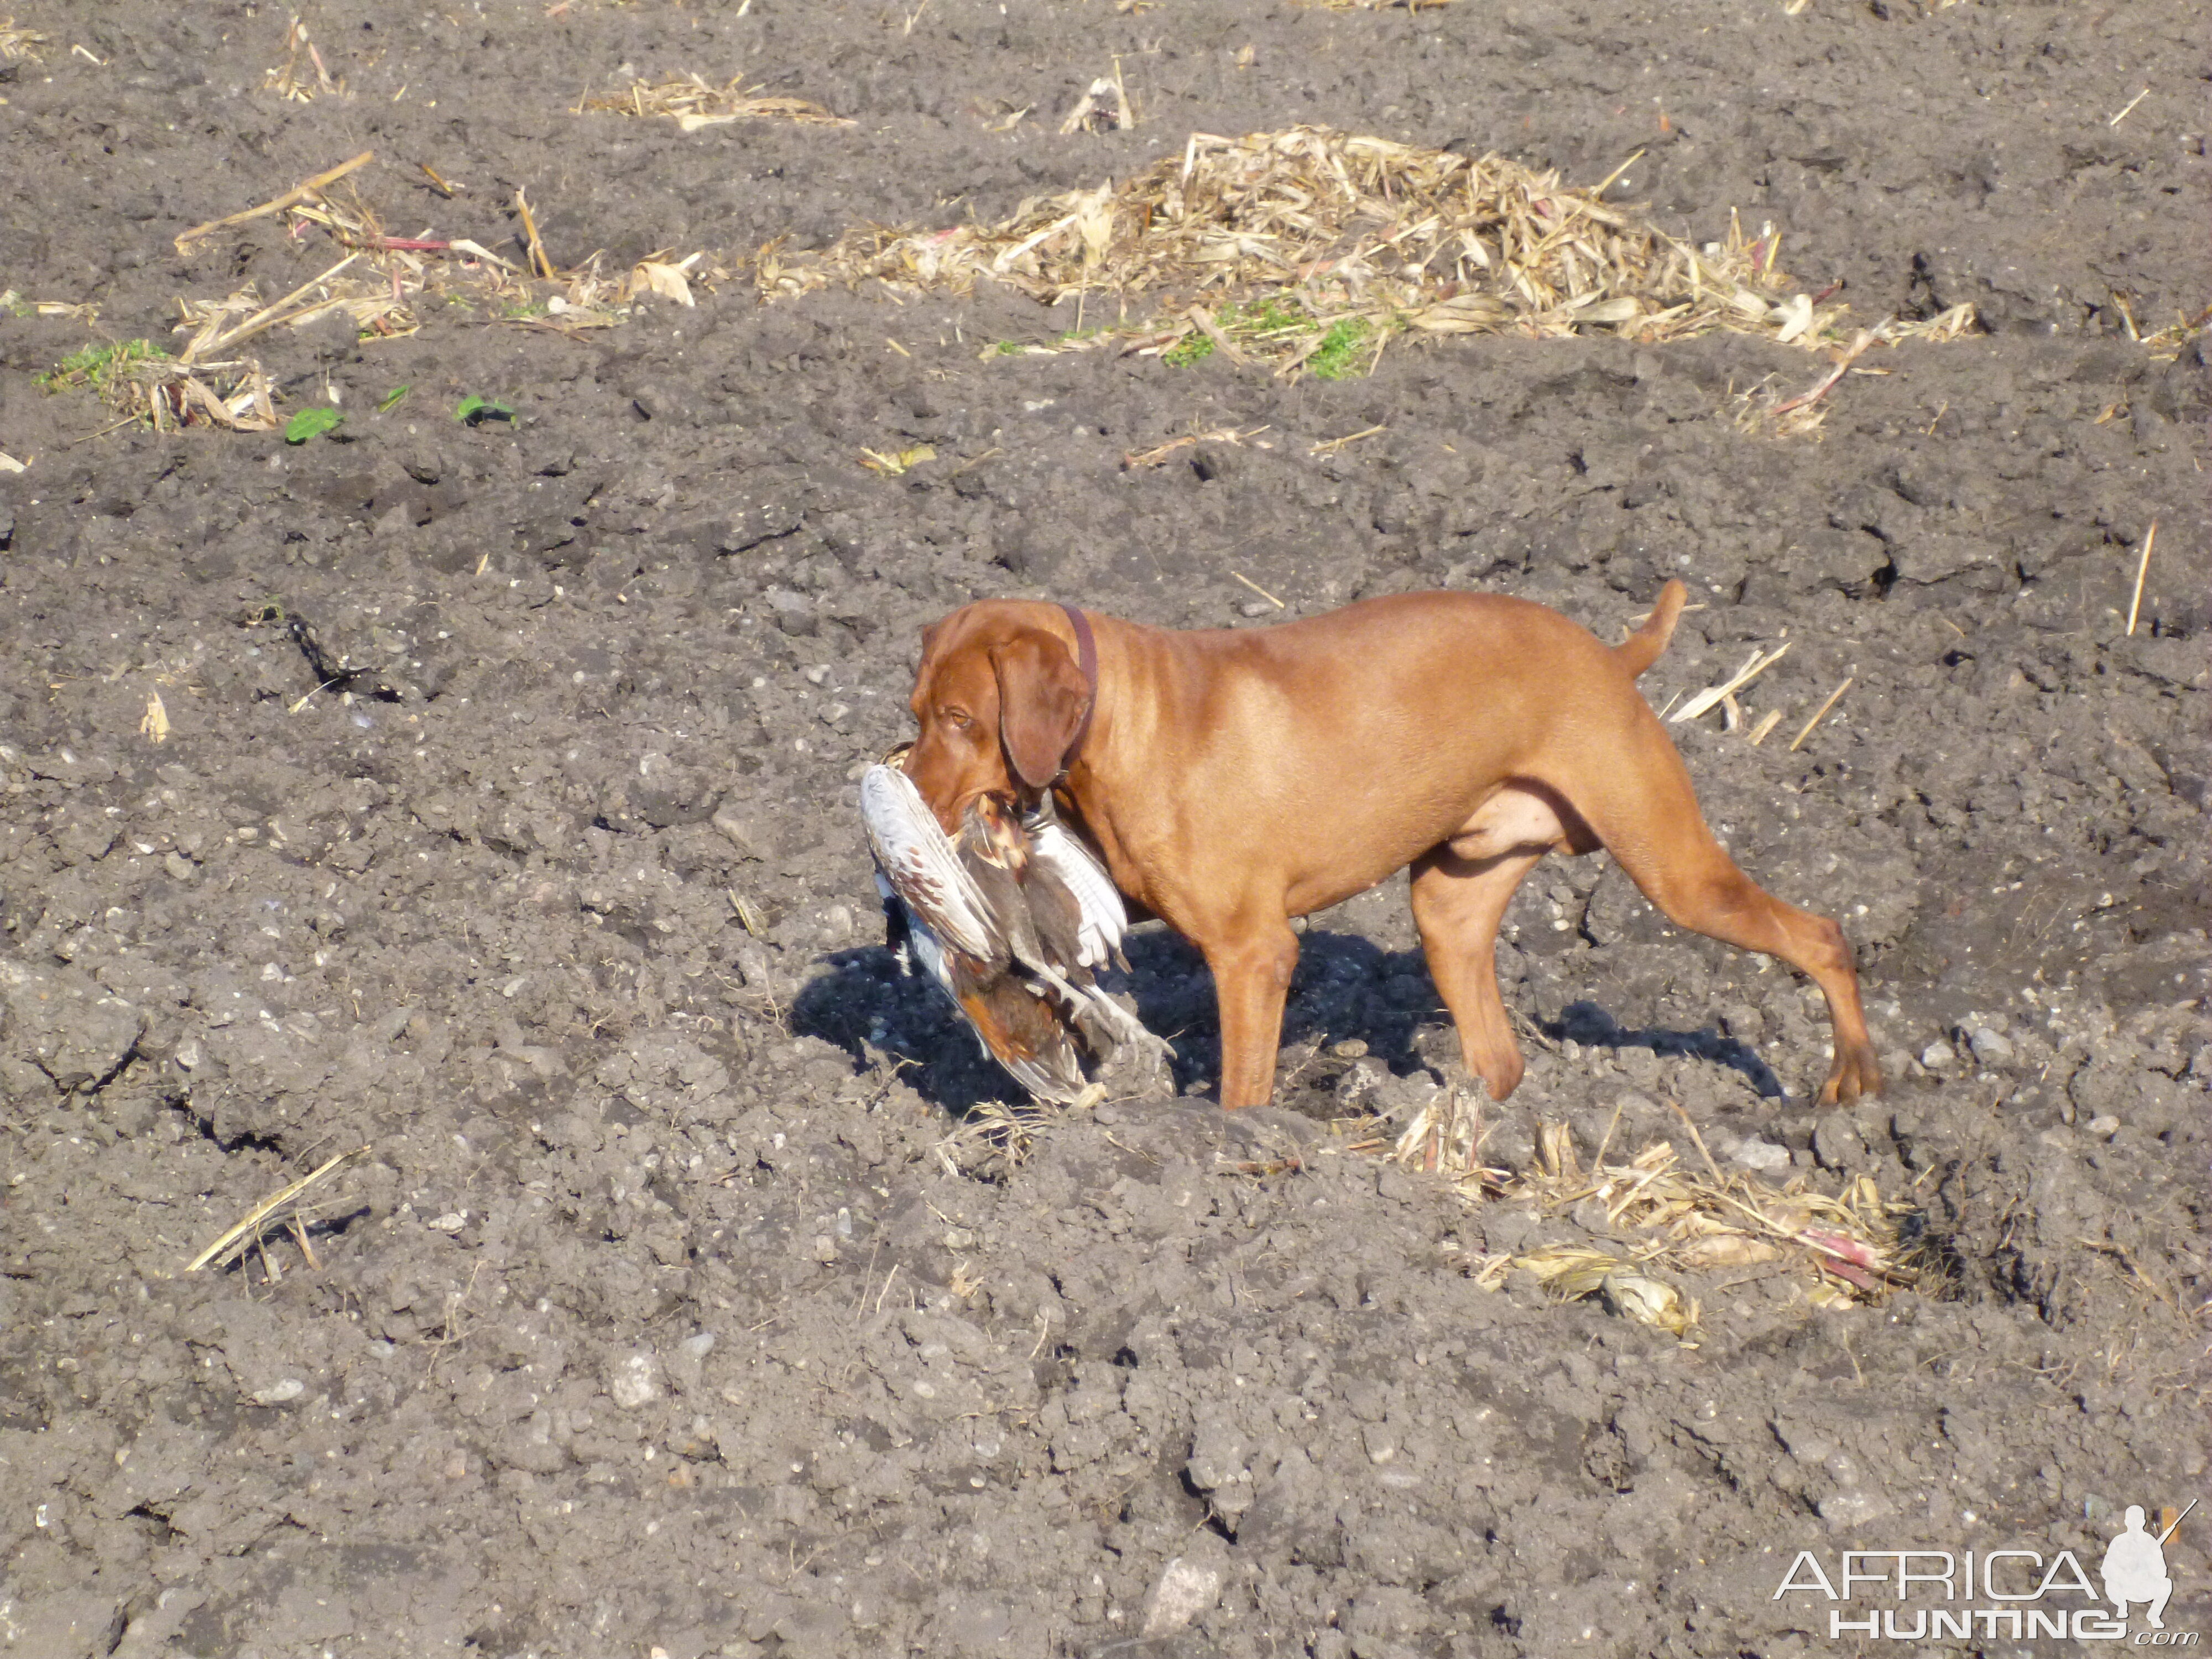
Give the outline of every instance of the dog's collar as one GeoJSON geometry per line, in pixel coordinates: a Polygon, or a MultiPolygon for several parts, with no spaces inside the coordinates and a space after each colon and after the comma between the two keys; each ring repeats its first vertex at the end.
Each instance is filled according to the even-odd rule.
{"type": "Polygon", "coordinates": [[[1096,643],[1091,624],[1082,611],[1063,603],[1060,606],[1068,619],[1076,639],[1079,669],[1085,683],[1087,700],[1085,711],[1064,757],[1061,769],[1062,776],[1072,764],[1090,729],[1096,705],[1098,686],[1096,643]]]}

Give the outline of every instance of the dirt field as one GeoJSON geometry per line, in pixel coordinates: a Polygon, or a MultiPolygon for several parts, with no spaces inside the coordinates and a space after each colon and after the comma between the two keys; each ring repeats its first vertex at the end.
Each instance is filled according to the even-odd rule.
{"type": "MultiPolygon", "coordinates": [[[[2206,1490],[2211,302],[2203,18],[2185,0],[2087,7],[1778,0],[1644,11],[1546,0],[1336,11],[1204,0],[19,1],[0,19],[0,1650],[78,1656],[1805,1656],[1895,1644],[1831,1626],[2014,1602],[1862,1584],[1830,1601],[1843,1551],[2070,1551],[2090,1575],[2135,1504],[2177,1510],[2206,1490]],[[1717,830],[1745,868],[1855,939],[1890,1091],[1817,1114],[1818,998],[1784,970],[1664,927],[1602,856],[1540,869],[1498,955],[1530,1070],[1482,1158],[1510,1176],[1482,1194],[1377,1155],[1454,1081],[1456,1053],[1405,910],[1403,881],[1311,919],[1275,1106],[1224,1116],[1210,988],[1194,953],[1158,932],[1136,939],[1127,990],[1172,1038],[1180,1097],[1113,1101],[1011,1139],[1009,1088],[932,986],[902,977],[883,945],[851,781],[902,735],[920,629],[958,603],[1037,594],[1177,626],[1242,627],[1415,586],[1515,592],[1557,606],[1609,639],[1671,574],[1700,605],[1642,685],[1656,707],[1790,645],[1740,706],[1672,726],[1717,830]],[[1779,436],[1758,399],[1820,382],[1834,354],[1734,331],[1409,330],[1336,380],[1077,331],[1145,322],[1158,295],[760,289],[763,245],[797,259],[855,226],[986,224],[1184,150],[1303,123],[1553,169],[1693,246],[1782,231],[1779,266],[1853,330],[1972,306],[1964,337],[1875,345],[1810,409],[1818,431],[1779,436]],[[1901,1279],[1863,1294],[1800,1242],[1650,1273],[1696,1300],[1683,1341],[1601,1298],[1564,1300],[1523,1258],[1572,1245],[1625,1254],[1657,1237],[1538,1158],[1553,1123],[1581,1169],[1630,1165],[1851,1199],[1891,1230],[1901,1279]],[[196,419],[155,431],[89,386],[39,383],[88,346],[214,347],[274,301],[313,288],[373,216],[386,238],[477,246],[374,251],[343,281],[353,307],[203,352],[204,385],[234,424],[344,416],[299,442],[196,419]],[[692,73],[796,105],[687,131],[592,95],[692,73]],[[341,1154],[266,1243],[196,1273],[185,1265],[260,1201],[341,1154]],[[374,159],[295,205],[177,240],[368,151],[374,159]],[[1059,132],[1117,64],[1134,123],[1059,132]]],[[[2166,1541],[2172,1632],[2212,1625],[2212,1517],[2201,1505],[2166,1541]]],[[[2072,1650],[1993,1615],[1954,1650],[2072,1650]]]]}

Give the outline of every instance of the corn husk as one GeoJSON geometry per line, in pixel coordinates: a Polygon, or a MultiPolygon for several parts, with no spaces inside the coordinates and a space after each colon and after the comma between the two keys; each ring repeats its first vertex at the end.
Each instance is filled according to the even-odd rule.
{"type": "MultiPolygon", "coordinates": [[[[1656,1140],[1625,1161],[1606,1162],[1603,1148],[1589,1171],[1582,1170],[1564,1125],[1540,1124],[1534,1166],[1518,1172],[1485,1163],[1480,1105],[1471,1091],[1446,1089],[1419,1109],[1396,1137],[1354,1139],[1353,1147],[1444,1178],[1469,1200],[1524,1200],[1550,1212],[1601,1211],[1604,1231],[1622,1247],[1607,1262],[1628,1261],[1639,1274],[1713,1272],[1772,1263],[1808,1278],[1808,1295],[1830,1305],[1875,1301],[1923,1280],[1918,1250],[1925,1218],[1916,1205],[1883,1199],[1870,1177],[1857,1176],[1833,1194],[1820,1192],[1802,1176],[1777,1188],[1747,1173],[1724,1173],[1707,1158],[1700,1172],[1684,1168],[1670,1142],[1656,1140]]],[[[1577,1295],[1597,1294],[1606,1271],[1594,1259],[1582,1262],[1583,1274],[1559,1287],[1577,1295]]],[[[1630,1285],[1618,1298],[1631,1317],[1630,1304],[1670,1307],[1666,1297],[1630,1285]]],[[[1494,1279],[1513,1266],[1540,1267],[1523,1257],[1504,1256],[1492,1262],[1494,1279]]],[[[1544,1262],[1565,1262],[1554,1251],[1544,1262]]]]}

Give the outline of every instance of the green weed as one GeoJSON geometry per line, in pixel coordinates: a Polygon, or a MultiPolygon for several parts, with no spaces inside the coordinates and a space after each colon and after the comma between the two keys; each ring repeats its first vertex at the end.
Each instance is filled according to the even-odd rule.
{"type": "Polygon", "coordinates": [[[488,420],[514,421],[515,413],[512,407],[505,404],[487,399],[479,395],[471,394],[461,400],[455,409],[454,420],[475,427],[488,420]]]}
{"type": "Polygon", "coordinates": [[[1194,329],[1162,355],[1162,362],[1171,367],[1181,368],[1193,365],[1211,356],[1215,349],[1212,338],[1203,332],[1194,329]]]}
{"type": "Polygon", "coordinates": [[[1307,361],[1307,367],[1316,377],[1331,380],[1340,380],[1358,372],[1363,356],[1374,332],[1374,325],[1364,318],[1343,318],[1330,325],[1319,345],[1307,361]]]}
{"type": "Polygon", "coordinates": [[[90,344],[63,360],[52,371],[34,377],[34,383],[50,392],[76,386],[88,386],[105,397],[136,362],[169,358],[168,352],[143,338],[128,341],[90,344]]]}
{"type": "Polygon", "coordinates": [[[325,405],[302,409],[293,416],[283,428],[283,438],[288,444],[297,445],[304,443],[312,438],[334,430],[343,422],[344,416],[337,408],[325,405]]]}
{"type": "Polygon", "coordinates": [[[1217,321],[1233,337],[1255,337],[1267,334],[1305,332],[1317,326],[1301,307],[1278,295],[1266,295],[1255,300],[1224,307],[1217,321]]]}

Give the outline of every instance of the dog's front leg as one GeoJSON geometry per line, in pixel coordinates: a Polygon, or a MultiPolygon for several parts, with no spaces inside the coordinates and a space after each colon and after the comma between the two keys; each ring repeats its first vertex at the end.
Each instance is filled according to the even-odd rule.
{"type": "Polygon", "coordinates": [[[1271,1097],[1285,999],[1298,953],[1298,940],[1284,919],[1278,918],[1220,941],[1199,941],[1215,982],[1221,1038],[1220,1103],[1224,1109],[1267,1104],[1271,1097]]]}

